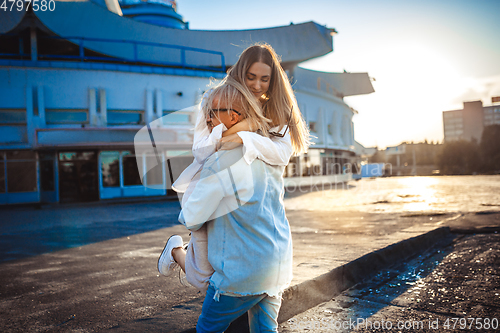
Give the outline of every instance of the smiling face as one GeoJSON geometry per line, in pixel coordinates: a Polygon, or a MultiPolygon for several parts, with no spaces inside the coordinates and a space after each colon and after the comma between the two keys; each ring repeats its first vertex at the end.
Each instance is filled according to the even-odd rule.
{"type": "Polygon", "coordinates": [[[269,88],[271,79],[271,75],[272,71],[270,66],[262,62],[254,62],[249,68],[245,76],[245,83],[246,85],[254,95],[255,97],[259,98],[267,92],[269,88]]]}

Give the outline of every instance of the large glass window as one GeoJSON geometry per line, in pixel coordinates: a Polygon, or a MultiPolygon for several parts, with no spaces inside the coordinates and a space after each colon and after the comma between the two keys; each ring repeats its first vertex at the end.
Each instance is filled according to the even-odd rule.
{"type": "Polygon", "coordinates": [[[59,159],[60,161],[81,160],[91,160],[95,159],[96,153],[94,152],[83,151],[81,152],[65,152],[59,153],[59,159]]]}
{"type": "Polygon", "coordinates": [[[317,133],[317,123],[315,121],[311,121],[310,120],[309,125],[310,132],[317,133]]]}
{"type": "Polygon", "coordinates": [[[329,156],[327,157],[322,157],[322,164],[323,162],[322,171],[323,175],[332,175],[336,174],[336,170],[335,159],[334,157],[329,156]]]}
{"type": "Polygon", "coordinates": [[[2,109],[1,111],[0,109],[0,123],[7,124],[26,124],[26,111],[24,110],[6,110],[2,109]]]}
{"type": "Polygon", "coordinates": [[[4,152],[0,152],[0,193],[5,193],[5,163],[4,152]]]}
{"type": "Polygon", "coordinates": [[[120,155],[118,151],[102,151],[101,154],[101,159],[102,181],[103,187],[120,187],[120,170],[119,165],[120,155]]]}
{"type": "Polygon", "coordinates": [[[189,113],[180,111],[164,111],[163,113],[162,122],[164,125],[171,124],[189,124],[191,119],[189,113]]]}
{"type": "MultiPolygon", "coordinates": [[[[98,196],[98,184],[96,151],[71,151],[69,152],[61,152],[58,154],[59,164],[59,194],[61,202],[84,201],[90,201],[97,200],[98,196]]],[[[49,163],[46,163],[46,173],[48,174],[52,171],[49,163]]],[[[44,186],[50,189],[53,185],[48,180],[44,186]]],[[[41,162],[41,174],[44,170],[41,162]]]]}
{"type": "Polygon", "coordinates": [[[7,163],[7,192],[17,193],[18,192],[37,192],[37,180],[36,157],[34,151],[6,151],[7,163]]]}
{"type": "Polygon", "coordinates": [[[40,166],[40,173],[41,189],[44,191],[55,191],[55,182],[54,161],[54,157],[55,157],[53,153],[47,153],[39,152],[40,166]]]}
{"type": "Polygon", "coordinates": [[[321,175],[321,162],[320,153],[318,149],[310,149],[307,154],[305,154],[301,157],[301,161],[300,162],[302,166],[302,176],[316,176],[321,175]]]}
{"type": "Polygon", "coordinates": [[[8,151],[6,152],[7,158],[7,160],[35,160],[36,156],[34,151],[8,151]]]}
{"type": "Polygon", "coordinates": [[[130,111],[114,110],[107,110],[107,123],[110,125],[135,125],[143,123],[143,111],[137,110],[130,111]]]}
{"type": "Polygon", "coordinates": [[[294,157],[291,157],[289,162],[285,169],[284,176],[285,177],[296,177],[300,176],[300,171],[299,158],[296,156],[292,156],[294,157]]]}
{"type": "Polygon", "coordinates": [[[147,185],[159,185],[163,184],[163,164],[161,158],[161,154],[160,156],[152,155],[146,155],[146,170],[149,170],[146,175],[146,179],[147,185]]]}
{"type": "Polygon", "coordinates": [[[47,124],[85,124],[89,122],[88,117],[88,110],[58,110],[46,109],[45,116],[47,124]]]}
{"type": "Polygon", "coordinates": [[[123,155],[122,160],[123,166],[123,170],[124,186],[142,185],[137,165],[136,157],[130,151],[126,151],[122,153],[123,155]]]}

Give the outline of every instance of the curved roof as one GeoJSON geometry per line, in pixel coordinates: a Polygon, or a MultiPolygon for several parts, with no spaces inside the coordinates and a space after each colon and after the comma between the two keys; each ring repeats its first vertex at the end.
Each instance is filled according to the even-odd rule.
{"type": "MultiPolygon", "coordinates": [[[[47,32],[64,37],[95,38],[169,44],[179,46],[192,47],[224,53],[226,67],[235,63],[239,55],[246,47],[255,42],[268,42],[282,58],[282,63],[297,63],[326,54],[333,50],[333,46],[331,34],[332,29],[311,22],[263,29],[215,31],[203,30],[183,30],[168,28],[140,22],[117,15],[92,2],[84,0],[82,1],[56,1],[56,9],[52,11],[25,13],[20,14],[13,12],[0,14],[0,33],[6,33],[27,22],[22,21],[31,20],[30,15],[39,22],[30,21],[32,25],[41,23],[47,32]]],[[[108,55],[121,58],[132,58],[133,49],[130,44],[110,43],[85,41],[85,48],[108,55]]],[[[151,46],[149,50],[143,50],[142,60],[150,56],[152,61],[176,62],[180,56],[177,52],[158,49],[154,50],[151,46]]],[[[200,65],[215,66],[221,66],[220,57],[211,57],[201,53],[194,53],[189,55],[190,61],[200,65]]]]}
{"type": "Polygon", "coordinates": [[[369,76],[368,73],[332,73],[312,70],[296,67],[293,73],[294,89],[311,89],[312,87],[316,87],[318,91],[322,91],[340,97],[366,94],[373,93],[374,89],[369,76]]]}

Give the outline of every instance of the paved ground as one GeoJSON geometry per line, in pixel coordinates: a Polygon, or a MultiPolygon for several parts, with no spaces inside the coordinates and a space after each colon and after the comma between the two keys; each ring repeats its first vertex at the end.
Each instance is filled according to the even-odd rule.
{"type": "MultiPolygon", "coordinates": [[[[181,225],[171,227],[17,260],[8,261],[0,264],[0,326],[3,331],[21,332],[64,331],[93,332],[113,328],[118,331],[138,331],[179,332],[194,327],[203,297],[192,288],[182,286],[176,277],[167,278],[159,276],[156,270],[156,260],[168,236],[175,233],[187,238],[187,232],[181,225]]],[[[291,224],[294,243],[294,285],[333,269],[375,250],[444,225],[466,228],[500,226],[500,214],[479,215],[475,214],[418,215],[398,214],[339,213],[289,210],[287,214],[291,224]]],[[[106,209],[106,215],[112,217],[115,211],[125,211],[119,204],[106,209]]],[[[150,210],[147,206],[129,206],[131,211],[150,210]]],[[[87,213],[92,215],[92,206],[87,213]]]]}
{"type": "Polygon", "coordinates": [[[361,332],[386,331],[439,332],[500,331],[500,233],[469,235],[458,237],[454,243],[446,248],[431,253],[396,268],[380,272],[377,277],[366,283],[362,283],[327,302],[321,304],[293,318],[281,325],[280,331],[284,333],[311,332],[361,332]]]}
{"type": "Polygon", "coordinates": [[[12,208],[0,207],[1,222],[0,227],[0,262],[25,258],[41,254],[85,245],[102,241],[150,231],[178,224],[177,218],[180,211],[180,205],[174,197],[171,201],[161,200],[144,202],[124,203],[117,202],[108,204],[96,203],[89,203],[55,206],[43,206],[39,208],[28,206],[23,206],[12,208]]]}

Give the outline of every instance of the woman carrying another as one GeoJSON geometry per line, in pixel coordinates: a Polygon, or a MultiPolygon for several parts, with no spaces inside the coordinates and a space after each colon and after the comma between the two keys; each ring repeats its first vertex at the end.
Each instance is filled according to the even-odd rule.
{"type": "MultiPolygon", "coordinates": [[[[196,183],[196,176],[206,159],[215,152],[218,145],[230,142],[243,143],[244,160],[250,164],[257,158],[271,165],[286,166],[292,154],[296,155],[306,152],[310,143],[309,132],[300,112],[289,80],[279,61],[278,57],[270,45],[264,44],[256,44],[245,49],[234,66],[229,71],[222,83],[235,81],[241,85],[243,89],[248,89],[244,95],[255,98],[263,116],[268,119],[270,130],[266,133],[256,133],[249,122],[245,120],[239,121],[228,130],[222,123],[213,126],[210,111],[213,105],[208,105],[210,90],[204,97],[201,103],[201,109],[195,129],[193,148],[194,161],[179,177],[171,187],[178,192],[192,192],[196,183]]],[[[213,271],[207,259],[206,236],[206,227],[191,233],[191,240],[186,252],[183,247],[183,239],[177,235],[170,237],[158,261],[158,269],[161,274],[168,276],[179,266],[185,272],[188,282],[199,289],[205,291],[213,271]]]]}

